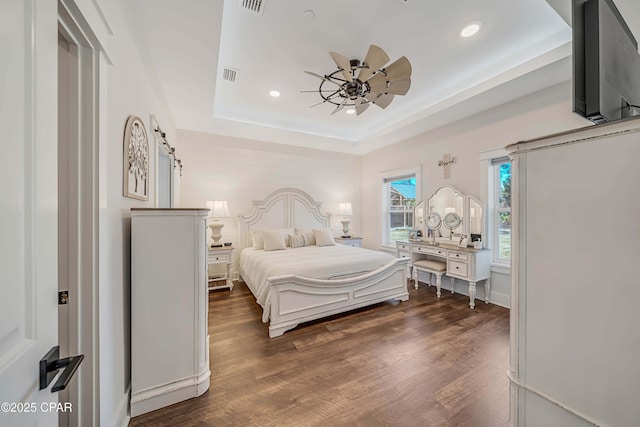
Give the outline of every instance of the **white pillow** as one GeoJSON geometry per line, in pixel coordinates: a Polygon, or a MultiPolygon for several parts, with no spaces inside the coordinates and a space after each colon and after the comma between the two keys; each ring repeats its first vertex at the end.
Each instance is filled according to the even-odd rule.
{"type": "Polygon", "coordinates": [[[285,236],[282,229],[276,229],[272,230],[264,230],[262,231],[264,246],[264,251],[278,250],[282,250],[286,249],[285,236]]]}
{"type": "Polygon", "coordinates": [[[296,227],[295,230],[295,234],[298,235],[303,235],[305,239],[305,246],[317,245],[316,244],[316,242],[313,231],[311,228],[300,228],[296,227]]]}
{"type": "Polygon", "coordinates": [[[313,229],[313,233],[316,241],[316,246],[332,246],[336,245],[333,234],[329,228],[325,228],[323,229],[313,229]]]}
{"type": "Polygon", "coordinates": [[[264,249],[264,244],[262,230],[254,230],[252,235],[252,239],[253,249],[260,250],[264,249]]]}

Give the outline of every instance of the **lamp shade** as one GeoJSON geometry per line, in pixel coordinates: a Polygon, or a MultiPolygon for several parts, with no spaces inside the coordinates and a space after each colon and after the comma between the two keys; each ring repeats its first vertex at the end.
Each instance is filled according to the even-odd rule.
{"type": "Polygon", "coordinates": [[[214,218],[229,217],[228,201],[223,201],[215,200],[213,201],[207,201],[207,207],[210,211],[209,216],[214,218]]]}
{"type": "Polygon", "coordinates": [[[338,214],[344,216],[348,216],[352,215],[352,206],[350,202],[340,202],[338,208],[338,214]]]}

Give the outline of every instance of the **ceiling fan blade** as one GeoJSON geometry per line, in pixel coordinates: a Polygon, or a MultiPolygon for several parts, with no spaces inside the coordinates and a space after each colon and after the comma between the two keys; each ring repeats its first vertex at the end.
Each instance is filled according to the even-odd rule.
{"type": "Polygon", "coordinates": [[[411,64],[407,58],[403,56],[388,66],[384,68],[384,73],[389,81],[397,80],[405,78],[411,76],[412,70],[411,64]]]}
{"type": "Polygon", "coordinates": [[[385,109],[392,101],[395,95],[387,93],[389,94],[381,94],[376,97],[372,102],[379,107],[383,109],[385,109]]]}
{"type": "Polygon", "coordinates": [[[351,72],[351,65],[349,59],[340,53],[331,51],[329,53],[340,70],[341,69],[342,73],[347,81],[351,82],[353,79],[351,72]]]}
{"type": "Polygon", "coordinates": [[[396,95],[405,95],[408,91],[410,87],[411,83],[411,79],[409,77],[402,79],[391,81],[386,80],[383,74],[380,73],[369,80],[370,89],[370,93],[374,94],[378,94],[389,93],[396,95]]]}
{"type": "Polygon", "coordinates": [[[384,50],[379,47],[375,45],[370,45],[368,52],[363,63],[363,64],[369,68],[363,68],[359,71],[358,78],[359,80],[364,82],[372,75],[390,61],[390,59],[384,50]]]}
{"type": "Polygon", "coordinates": [[[342,87],[342,85],[338,82],[332,80],[326,77],[316,73],[309,71],[304,71],[305,73],[318,78],[324,81],[332,83],[339,87],[342,87]]]}
{"type": "Polygon", "coordinates": [[[364,98],[360,97],[361,98],[358,98],[355,104],[356,114],[359,115],[363,112],[369,107],[370,103],[364,98]]]}
{"type": "Polygon", "coordinates": [[[349,98],[345,98],[342,102],[341,104],[336,107],[331,114],[332,115],[333,115],[344,108],[344,107],[349,100],[349,98]]]}

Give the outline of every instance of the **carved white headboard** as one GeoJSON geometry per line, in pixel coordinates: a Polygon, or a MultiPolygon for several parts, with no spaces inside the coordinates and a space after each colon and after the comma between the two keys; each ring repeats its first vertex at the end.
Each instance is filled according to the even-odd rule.
{"type": "Polygon", "coordinates": [[[254,229],[289,228],[293,227],[310,228],[326,228],[330,226],[330,214],[322,212],[321,203],[315,201],[304,191],[293,188],[282,188],[271,193],[261,201],[253,201],[253,208],[250,213],[239,216],[240,232],[239,250],[252,246],[252,233],[254,229]]]}

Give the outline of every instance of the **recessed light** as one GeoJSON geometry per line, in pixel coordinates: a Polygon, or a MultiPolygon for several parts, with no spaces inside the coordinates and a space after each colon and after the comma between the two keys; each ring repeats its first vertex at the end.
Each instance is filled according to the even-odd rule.
{"type": "Polygon", "coordinates": [[[280,96],[280,92],[276,90],[272,90],[269,92],[270,96],[274,97],[278,97],[280,96]]]}
{"type": "Polygon", "coordinates": [[[463,37],[470,37],[474,35],[479,31],[480,27],[480,23],[472,23],[467,26],[460,32],[460,36],[463,37]]]}
{"type": "Polygon", "coordinates": [[[351,115],[353,114],[357,111],[356,110],[352,108],[346,109],[345,113],[351,115]]]}

